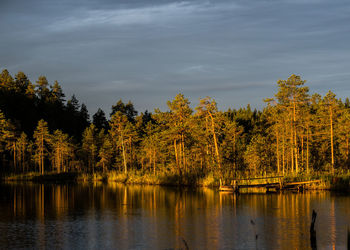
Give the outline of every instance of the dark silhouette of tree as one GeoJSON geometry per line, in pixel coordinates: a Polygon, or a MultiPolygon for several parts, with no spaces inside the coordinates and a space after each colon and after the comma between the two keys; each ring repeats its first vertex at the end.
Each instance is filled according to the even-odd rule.
{"type": "Polygon", "coordinates": [[[105,114],[103,110],[99,108],[97,112],[93,115],[93,123],[98,130],[105,129],[103,130],[108,131],[109,128],[107,118],[106,120],[105,114]]]}

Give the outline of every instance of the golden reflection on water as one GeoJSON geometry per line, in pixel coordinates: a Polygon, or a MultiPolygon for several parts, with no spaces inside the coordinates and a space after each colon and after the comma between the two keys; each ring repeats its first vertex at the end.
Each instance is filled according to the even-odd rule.
{"type": "MultiPolygon", "coordinates": [[[[118,246],[118,248],[130,248],[185,249],[185,241],[190,249],[197,248],[217,249],[224,248],[246,249],[258,247],[260,249],[308,249],[310,245],[309,231],[312,209],[316,210],[318,214],[316,222],[317,242],[319,248],[333,249],[345,247],[346,239],[346,229],[350,222],[349,214],[350,196],[333,195],[329,192],[320,192],[264,194],[241,194],[221,193],[209,188],[198,189],[186,188],[182,189],[153,186],[124,185],[115,183],[96,183],[92,184],[67,185],[31,184],[6,184],[1,186],[1,195],[6,198],[1,201],[0,232],[6,236],[14,224],[18,222],[23,224],[22,230],[33,230],[33,242],[21,247],[40,247],[48,248],[56,246],[51,244],[62,244],[67,247],[82,248],[93,246],[99,247],[118,246]],[[35,221],[34,227],[30,222],[35,221]],[[258,235],[257,241],[254,234],[258,235]]],[[[11,241],[0,240],[0,248],[11,247],[11,241]]],[[[7,236],[13,239],[23,237],[14,233],[7,236]]]]}

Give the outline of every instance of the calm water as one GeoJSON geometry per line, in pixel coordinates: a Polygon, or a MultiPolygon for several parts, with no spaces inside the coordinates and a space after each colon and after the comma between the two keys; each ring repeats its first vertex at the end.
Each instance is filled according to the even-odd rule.
{"type": "Polygon", "coordinates": [[[72,185],[8,184],[0,184],[0,249],[18,248],[65,249],[186,249],[186,245],[191,249],[310,249],[309,227],[313,208],[318,212],[316,223],[318,249],[346,249],[347,228],[350,223],[350,195],[316,192],[300,194],[289,193],[285,194],[223,194],[211,189],[182,189],[146,186],[126,186],[118,184],[76,184],[72,185]],[[255,241],[255,233],[259,237],[255,241]]]}

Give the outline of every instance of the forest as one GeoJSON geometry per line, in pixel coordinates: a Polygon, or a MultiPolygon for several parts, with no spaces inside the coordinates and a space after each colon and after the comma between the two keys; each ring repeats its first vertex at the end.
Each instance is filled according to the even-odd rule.
{"type": "Polygon", "coordinates": [[[316,172],[339,173],[349,170],[350,104],[348,97],[344,102],[330,91],[324,97],[316,93],[311,95],[305,81],[299,76],[293,74],[287,80],[277,80],[278,92],[265,99],[266,105],[262,110],[252,110],[249,105],[245,108],[218,110],[216,101],[210,97],[200,99],[198,106],[193,110],[188,99],[182,93],[167,102],[168,110],[164,112],[156,108],[153,113],[146,111],[139,114],[132,103],[119,100],[112,107],[108,118],[101,108],[93,115],[91,120],[85,104],[80,104],[74,95],[67,101],[60,84],[56,81],[50,84],[45,76],[40,76],[34,85],[23,72],[18,72],[13,78],[5,68],[0,75],[0,170],[2,175],[36,172],[42,174],[51,172],[60,173],[68,172],[92,174],[113,172],[126,174],[136,172],[146,175],[167,175],[203,177],[210,175],[233,176],[242,175],[257,176],[266,174],[291,175],[300,175],[316,172]]]}

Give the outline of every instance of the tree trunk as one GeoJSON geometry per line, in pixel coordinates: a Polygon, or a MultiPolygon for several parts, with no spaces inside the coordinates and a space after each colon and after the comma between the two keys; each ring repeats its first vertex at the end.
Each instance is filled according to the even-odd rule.
{"type": "Polygon", "coordinates": [[[206,138],[206,144],[205,151],[206,149],[205,164],[207,169],[209,165],[209,133],[208,122],[208,118],[206,115],[205,120],[205,124],[206,128],[205,132],[207,140],[206,138]]]}
{"type": "Polygon", "coordinates": [[[184,169],[183,162],[182,147],[182,141],[180,138],[179,149],[178,147],[179,153],[179,157],[178,161],[179,159],[179,164],[182,170],[184,169]]]}
{"type": "Polygon", "coordinates": [[[293,111],[293,117],[294,133],[294,143],[295,159],[295,170],[297,174],[298,172],[298,153],[297,140],[297,136],[296,119],[296,105],[294,100],[293,111]]]}
{"type": "Polygon", "coordinates": [[[122,147],[123,158],[124,166],[124,173],[127,174],[127,168],[126,155],[125,148],[124,144],[123,133],[121,133],[122,147]]]}
{"type": "Polygon", "coordinates": [[[279,147],[279,135],[277,130],[276,133],[276,145],[277,161],[277,173],[280,173],[280,162],[279,147]]]}
{"type": "Polygon", "coordinates": [[[334,172],[334,150],[333,133],[333,111],[331,105],[330,108],[330,128],[331,144],[331,160],[332,168],[332,172],[334,172]]]}
{"type": "Polygon", "coordinates": [[[178,156],[177,148],[176,139],[174,139],[174,147],[175,155],[176,163],[178,170],[180,176],[181,174],[181,170],[179,165],[178,156]]]}
{"type": "Polygon", "coordinates": [[[149,159],[149,167],[148,167],[150,170],[151,172],[152,166],[152,151],[150,150],[148,151],[149,159]]]}
{"type": "Polygon", "coordinates": [[[57,156],[56,161],[56,165],[58,173],[60,173],[61,163],[61,155],[60,148],[58,148],[57,156]]]}
{"type": "Polygon", "coordinates": [[[42,134],[41,147],[41,174],[44,174],[44,139],[42,134]]]}
{"type": "Polygon", "coordinates": [[[348,163],[349,157],[349,139],[347,134],[346,136],[346,163],[348,163]]]}
{"type": "Polygon", "coordinates": [[[306,151],[307,149],[306,156],[306,163],[307,173],[309,173],[309,125],[307,128],[307,147],[306,151]]]}
{"type": "Polygon", "coordinates": [[[187,172],[186,159],[185,150],[184,141],[184,137],[182,132],[181,136],[182,150],[182,154],[183,160],[182,158],[184,168],[185,170],[185,172],[187,172]]]}
{"type": "Polygon", "coordinates": [[[130,135],[129,139],[129,143],[130,153],[130,158],[129,156],[130,162],[130,167],[132,170],[133,165],[133,161],[132,150],[132,139],[130,135]]]}
{"type": "Polygon", "coordinates": [[[218,164],[219,169],[221,169],[221,164],[220,157],[219,153],[217,140],[215,130],[215,125],[213,117],[211,113],[209,111],[209,114],[211,119],[212,127],[211,125],[212,129],[213,137],[214,140],[215,152],[218,164]]]}
{"type": "MultiPolygon", "coordinates": [[[[284,176],[285,168],[285,134],[283,134],[282,145],[282,172],[284,176]]],[[[285,133],[285,131],[282,132],[285,133]]]]}
{"type": "Polygon", "coordinates": [[[95,165],[95,154],[93,149],[92,151],[92,155],[91,153],[92,160],[91,158],[92,162],[92,171],[94,175],[95,165]]]}
{"type": "Polygon", "coordinates": [[[301,156],[302,159],[301,160],[301,165],[304,169],[304,130],[303,133],[301,137],[301,153],[302,151],[301,156]]]}
{"type": "Polygon", "coordinates": [[[14,167],[16,173],[17,168],[16,153],[16,142],[13,142],[13,150],[14,154],[13,152],[14,158],[14,167]]]}
{"type": "Polygon", "coordinates": [[[156,152],[154,148],[153,153],[153,165],[154,175],[156,175],[156,152]]]}
{"type": "Polygon", "coordinates": [[[22,157],[21,161],[22,159],[22,165],[21,163],[22,167],[23,174],[25,171],[25,162],[24,164],[25,160],[24,162],[25,154],[25,150],[23,145],[21,145],[22,157]]]}
{"type": "Polygon", "coordinates": [[[291,128],[290,135],[291,151],[291,170],[293,174],[294,172],[294,152],[293,154],[294,150],[293,148],[294,146],[294,140],[293,136],[294,138],[293,125],[293,121],[291,116],[291,128]]]}
{"type": "Polygon", "coordinates": [[[233,142],[233,166],[234,172],[236,175],[236,133],[234,133],[233,142]]]}

